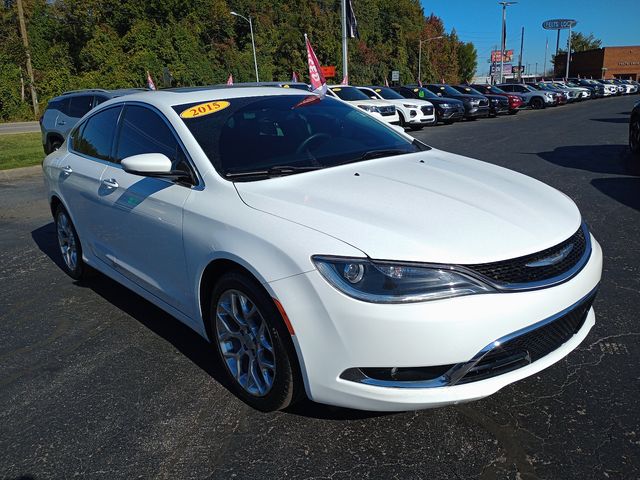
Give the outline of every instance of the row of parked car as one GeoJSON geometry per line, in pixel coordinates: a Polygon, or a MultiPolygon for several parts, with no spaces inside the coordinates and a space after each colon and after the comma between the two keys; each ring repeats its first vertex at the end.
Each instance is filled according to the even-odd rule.
{"type": "MultiPolygon", "coordinates": [[[[637,94],[640,90],[638,82],[627,80],[604,80],[570,79],[566,81],[557,80],[526,83],[509,83],[496,85],[480,84],[449,85],[445,84],[410,84],[402,86],[366,86],[334,85],[328,86],[328,95],[353,104],[381,120],[413,130],[442,123],[449,124],[465,119],[474,119],[508,114],[513,115],[525,108],[540,109],[584,100],[624,94],[637,94]]],[[[98,89],[67,92],[50,100],[40,121],[43,147],[47,154],[59,148],[70,130],[87,112],[101,103],[112,98],[139,92],[145,89],[133,88],[117,90],[106,90],[98,89]]],[[[233,85],[234,87],[253,86],[275,86],[308,90],[310,86],[304,83],[282,82],[262,82],[233,85]]],[[[225,84],[220,88],[229,88],[225,84]]]]}

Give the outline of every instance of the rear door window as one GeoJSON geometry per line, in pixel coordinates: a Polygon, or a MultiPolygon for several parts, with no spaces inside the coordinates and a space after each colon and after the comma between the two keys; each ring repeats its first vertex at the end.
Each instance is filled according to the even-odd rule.
{"type": "Polygon", "coordinates": [[[76,152],[95,158],[105,160],[111,160],[111,152],[117,123],[122,107],[120,104],[119,106],[108,108],[92,116],[72,134],[72,149],[76,152]]]}
{"type": "Polygon", "coordinates": [[[90,111],[93,105],[93,95],[78,95],[70,98],[69,111],[68,116],[75,118],[79,118],[83,117],[86,113],[90,111]]]}

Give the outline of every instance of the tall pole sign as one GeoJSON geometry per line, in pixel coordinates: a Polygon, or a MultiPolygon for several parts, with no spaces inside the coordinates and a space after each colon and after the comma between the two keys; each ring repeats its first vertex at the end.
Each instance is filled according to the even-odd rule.
{"type": "Polygon", "coordinates": [[[577,25],[577,21],[572,19],[551,19],[553,20],[548,20],[542,23],[542,28],[549,30],[557,30],[557,40],[556,53],[555,58],[557,58],[559,52],[560,30],[566,29],[570,29],[569,38],[569,50],[567,54],[567,61],[566,74],[568,78],[568,76],[570,57],[570,43],[571,29],[577,25]]]}

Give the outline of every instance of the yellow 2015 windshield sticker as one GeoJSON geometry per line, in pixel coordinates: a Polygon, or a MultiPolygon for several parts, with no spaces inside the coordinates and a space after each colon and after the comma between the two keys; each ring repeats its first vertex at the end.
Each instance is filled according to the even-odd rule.
{"type": "Polygon", "coordinates": [[[180,113],[180,117],[185,119],[190,118],[195,118],[215,113],[226,108],[231,104],[227,101],[213,101],[211,102],[203,103],[186,109],[180,113]]]}

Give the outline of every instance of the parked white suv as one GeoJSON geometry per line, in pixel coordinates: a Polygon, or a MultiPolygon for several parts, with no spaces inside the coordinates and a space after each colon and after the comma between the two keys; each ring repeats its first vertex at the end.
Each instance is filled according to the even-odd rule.
{"type": "Polygon", "coordinates": [[[370,87],[356,87],[361,91],[371,98],[388,102],[396,106],[399,116],[399,125],[412,130],[418,130],[426,126],[434,125],[437,121],[433,104],[429,101],[417,99],[413,100],[408,100],[392,89],[388,87],[380,86],[372,86],[370,87]]]}
{"type": "Polygon", "coordinates": [[[596,321],[592,305],[602,271],[602,252],[570,197],[534,179],[487,163],[433,149],[345,102],[293,89],[252,87],[189,89],[136,94],[107,101],[83,116],[60,149],[44,159],[45,184],[65,270],[76,279],[93,267],[174,316],[211,342],[211,349],[234,392],[249,405],[262,410],[282,409],[305,394],[314,401],[366,410],[411,410],[463,402],[485,397],[514,382],[537,373],[565,357],[583,341],[596,321]]]}
{"type": "Polygon", "coordinates": [[[353,86],[340,85],[328,86],[328,94],[334,97],[352,104],[363,110],[382,121],[392,124],[399,124],[400,120],[396,106],[387,101],[377,100],[372,99],[357,88],[353,86]]]}

